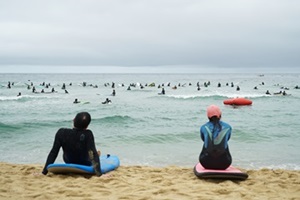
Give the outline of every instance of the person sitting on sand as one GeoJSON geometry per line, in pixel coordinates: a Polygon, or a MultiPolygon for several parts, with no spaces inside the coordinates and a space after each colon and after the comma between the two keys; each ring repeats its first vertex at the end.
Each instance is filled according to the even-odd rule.
{"type": "Polygon", "coordinates": [[[54,163],[58,155],[61,146],[63,150],[63,159],[65,163],[80,164],[89,166],[93,165],[95,172],[97,176],[102,176],[99,156],[95,146],[94,136],[91,130],[87,129],[91,121],[91,115],[87,112],[82,112],[77,114],[73,120],[73,129],[67,128],[61,128],[57,131],[53,145],[53,146],[47,158],[46,163],[43,169],[42,174],[46,175],[48,173],[47,166],[50,164],[54,163]]]}
{"type": "Polygon", "coordinates": [[[229,153],[228,141],[230,138],[232,129],[230,125],[220,120],[221,118],[221,111],[219,107],[215,105],[210,105],[207,109],[207,116],[210,121],[201,126],[200,130],[200,134],[201,138],[204,142],[202,150],[199,156],[199,161],[204,168],[209,169],[218,169],[222,170],[226,169],[230,166],[232,162],[232,158],[230,152],[229,153]]]}

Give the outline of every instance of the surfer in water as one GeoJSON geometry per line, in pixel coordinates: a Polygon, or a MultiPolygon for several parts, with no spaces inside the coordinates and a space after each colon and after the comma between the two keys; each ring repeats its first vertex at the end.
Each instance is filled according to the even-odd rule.
{"type": "Polygon", "coordinates": [[[105,98],[107,99],[103,102],[101,103],[104,104],[108,104],[113,102],[108,98],[105,98]]]}
{"type": "Polygon", "coordinates": [[[162,95],[165,95],[165,89],[163,87],[161,93],[158,94],[162,95]]]}
{"type": "Polygon", "coordinates": [[[116,92],[114,88],[113,91],[111,95],[114,96],[116,95],[116,92]]]}
{"type": "Polygon", "coordinates": [[[221,111],[219,107],[215,105],[210,105],[207,109],[207,116],[209,120],[208,122],[201,126],[200,131],[200,135],[203,142],[204,142],[202,150],[199,157],[199,161],[204,168],[209,169],[215,169],[222,170],[226,169],[230,166],[232,162],[232,158],[230,152],[229,153],[228,141],[230,138],[232,129],[230,125],[220,120],[221,118],[221,111]]]}
{"type": "Polygon", "coordinates": [[[89,166],[93,165],[95,171],[97,176],[101,176],[102,175],[101,171],[100,162],[99,156],[100,152],[97,152],[96,148],[93,134],[91,130],[87,129],[91,121],[91,115],[87,112],[82,112],[77,114],[73,120],[73,129],[67,128],[62,128],[57,131],[53,145],[53,146],[47,158],[47,160],[42,172],[45,176],[48,172],[47,167],[50,164],[54,163],[58,155],[61,146],[63,150],[63,159],[65,163],[69,163],[85,165],[89,166]]]}
{"type": "Polygon", "coordinates": [[[77,98],[76,98],[73,103],[75,104],[80,103],[80,100],[79,102],[77,98]]]}

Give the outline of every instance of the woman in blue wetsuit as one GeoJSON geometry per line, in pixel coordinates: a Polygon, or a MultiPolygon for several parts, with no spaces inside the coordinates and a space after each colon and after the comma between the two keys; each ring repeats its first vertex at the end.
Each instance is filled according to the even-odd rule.
{"type": "Polygon", "coordinates": [[[204,142],[202,150],[199,157],[199,161],[204,168],[209,169],[214,169],[223,170],[227,168],[231,165],[232,161],[231,155],[229,151],[228,145],[228,141],[230,138],[232,129],[230,125],[220,120],[221,118],[221,111],[219,107],[215,105],[210,105],[207,109],[207,116],[210,121],[201,126],[200,131],[201,138],[204,142]]]}

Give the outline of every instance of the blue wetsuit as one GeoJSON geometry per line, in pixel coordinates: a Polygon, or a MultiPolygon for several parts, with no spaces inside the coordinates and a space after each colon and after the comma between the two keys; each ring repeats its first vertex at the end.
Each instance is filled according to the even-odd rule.
{"type": "Polygon", "coordinates": [[[93,165],[94,169],[95,169],[96,175],[101,176],[100,162],[98,154],[95,146],[93,133],[89,130],[83,130],[75,128],[72,129],[60,128],[56,134],[53,146],[49,154],[45,165],[42,173],[46,175],[48,173],[47,166],[50,164],[54,163],[55,159],[56,159],[58,154],[61,146],[63,149],[63,158],[66,163],[69,163],[85,165],[93,165]]]}
{"type": "Polygon", "coordinates": [[[200,132],[201,138],[204,142],[202,150],[199,157],[199,161],[202,165],[204,168],[211,169],[225,169],[229,167],[232,161],[231,155],[229,151],[228,145],[227,143],[230,138],[232,129],[230,125],[224,122],[220,121],[219,122],[221,126],[221,131],[218,126],[214,127],[214,125],[212,122],[208,122],[202,126],[201,125],[200,132]]]}

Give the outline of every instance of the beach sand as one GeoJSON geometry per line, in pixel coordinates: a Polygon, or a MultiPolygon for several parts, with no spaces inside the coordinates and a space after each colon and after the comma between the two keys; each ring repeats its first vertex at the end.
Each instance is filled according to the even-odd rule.
{"type": "Polygon", "coordinates": [[[193,172],[193,167],[190,168],[173,166],[158,168],[159,167],[137,166],[121,166],[108,177],[102,177],[78,175],[55,175],[50,173],[46,176],[40,175],[43,165],[0,163],[0,185],[0,199],[70,199],[156,199],[199,199],[203,200],[207,199],[211,200],[216,199],[249,199],[253,200],[270,199],[300,199],[300,171],[263,169],[259,170],[241,170],[248,173],[249,177],[246,181],[217,180],[203,180],[196,177],[193,172]]]}

